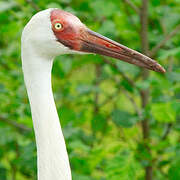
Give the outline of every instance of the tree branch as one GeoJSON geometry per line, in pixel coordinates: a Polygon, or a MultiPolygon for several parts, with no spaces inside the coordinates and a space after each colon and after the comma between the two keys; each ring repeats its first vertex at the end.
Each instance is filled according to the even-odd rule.
{"type": "Polygon", "coordinates": [[[22,131],[26,132],[30,132],[33,130],[27,127],[12,120],[7,119],[1,116],[0,117],[0,121],[10,125],[10,126],[14,127],[19,130],[22,131]]]}
{"type": "MultiPolygon", "coordinates": [[[[94,116],[98,115],[100,110],[99,103],[99,92],[97,91],[96,90],[94,94],[94,98],[93,102],[94,100],[93,113],[95,114],[93,114],[94,116]]],[[[97,88],[99,87],[100,83],[101,72],[101,68],[100,64],[95,64],[95,77],[96,77],[94,82],[94,86],[97,88]]],[[[91,123],[91,128],[93,136],[96,137],[96,132],[93,127],[94,123],[91,123]]],[[[94,146],[94,143],[91,145],[94,146]]],[[[94,119],[90,120],[93,121],[93,120],[94,119]]]]}
{"type": "MultiPolygon", "coordinates": [[[[162,134],[161,140],[165,140],[169,134],[173,125],[172,123],[168,123],[166,126],[166,128],[163,135],[162,134]]],[[[172,56],[170,56],[169,61],[169,63],[168,72],[172,72],[174,60],[172,56]]]]}
{"type": "Polygon", "coordinates": [[[146,55],[148,55],[149,46],[148,37],[148,6],[149,0],[142,0],[142,5],[140,14],[141,26],[141,40],[142,52],[146,55]]]}
{"type": "Polygon", "coordinates": [[[109,102],[112,101],[116,96],[117,98],[117,96],[121,90],[121,88],[117,88],[119,89],[113,94],[109,96],[99,105],[100,107],[105,105],[109,102]]]}
{"type": "MultiPolygon", "coordinates": [[[[142,0],[142,6],[140,15],[141,23],[141,43],[142,51],[146,56],[148,53],[149,46],[148,39],[148,6],[149,1],[147,0],[142,0]]],[[[140,91],[141,97],[142,108],[145,108],[148,103],[149,96],[149,92],[148,89],[146,90],[142,90],[140,91]]],[[[144,139],[147,139],[149,136],[149,129],[148,120],[146,119],[142,121],[142,126],[144,139]]],[[[149,72],[143,68],[142,73],[143,80],[146,80],[148,78],[149,74],[149,72]]]]}
{"type": "Polygon", "coordinates": [[[137,114],[140,119],[142,118],[142,113],[138,106],[137,105],[134,99],[124,90],[125,91],[123,91],[127,98],[129,99],[133,106],[137,114]]]}
{"type": "Polygon", "coordinates": [[[153,48],[152,49],[149,53],[150,56],[153,57],[161,47],[165,45],[167,42],[169,40],[179,32],[180,32],[180,24],[178,25],[168,34],[167,34],[165,38],[153,48]]]}
{"type": "MultiPolygon", "coordinates": [[[[123,3],[125,11],[126,14],[129,19],[131,25],[135,27],[134,28],[138,31],[139,31],[139,28],[132,17],[132,13],[131,12],[129,7],[128,9],[127,2],[126,4],[125,0],[124,1],[124,3],[123,3]]],[[[139,12],[139,9],[138,10],[139,12]]],[[[139,14],[139,13],[138,12],[138,14],[139,14]]]]}
{"type": "MultiPolygon", "coordinates": [[[[149,0],[142,0],[142,5],[140,14],[141,26],[141,44],[142,52],[146,55],[148,55],[149,48],[148,33],[148,8],[149,0]]],[[[150,139],[149,134],[150,130],[149,119],[146,117],[145,117],[142,122],[141,124],[143,136],[143,142],[150,156],[151,156],[151,151],[149,147],[150,139]]],[[[144,109],[148,103],[149,99],[149,91],[148,89],[142,90],[140,90],[142,107],[144,109]]],[[[145,167],[145,180],[152,180],[153,178],[153,170],[152,163],[149,159],[148,166],[145,167]]],[[[144,69],[142,71],[142,76],[143,80],[145,80],[147,79],[149,75],[149,71],[148,71],[144,69]]]]}
{"type": "Polygon", "coordinates": [[[172,123],[168,123],[166,127],[165,131],[161,139],[161,140],[165,140],[169,134],[171,130],[172,126],[172,123]]]}
{"type": "Polygon", "coordinates": [[[109,60],[108,60],[104,57],[103,56],[103,61],[107,64],[108,64],[112,67],[117,70],[124,79],[128,81],[128,82],[132,87],[136,87],[136,86],[133,80],[131,79],[127,76],[121,71],[118,69],[117,65],[113,63],[109,60]]]}
{"type": "Polygon", "coordinates": [[[138,7],[133,3],[129,0],[124,0],[124,2],[130,6],[137,14],[140,14],[140,11],[138,7]]]}
{"type": "Polygon", "coordinates": [[[34,0],[26,0],[26,2],[32,6],[36,11],[40,11],[40,8],[32,1],[34,0]]]}
{"type": "MultiPolygon", "coordinates": [[[[100,79],[99,81],[101,74],[101,68],[99,64],[96,64],[95,67],[96,74],[95,85],[97,87],[99,87],[100,79]]],[[[98,106],[99,98],[99,93],[97,92],[95,92],[94,101],[94,113],[97,114],[98,114],[99,110],[99,104],[98,106]]]]}

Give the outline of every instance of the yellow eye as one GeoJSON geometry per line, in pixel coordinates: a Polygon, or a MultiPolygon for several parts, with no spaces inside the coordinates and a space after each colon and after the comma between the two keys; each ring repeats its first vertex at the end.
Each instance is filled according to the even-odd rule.
{"type": "Polygon", "coordinates": [[[62,24],[58,22],[58,24],[57,22],[54,26],[56,30],[60,30],[62,28],[62,24]]]}

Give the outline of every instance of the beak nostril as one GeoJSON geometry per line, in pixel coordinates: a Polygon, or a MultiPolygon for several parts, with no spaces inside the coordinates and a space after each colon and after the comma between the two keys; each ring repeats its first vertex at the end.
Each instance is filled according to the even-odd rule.
{"type": "Polygon", "coordinates": [[[109,47],[111,48],[115,48],[117,47],[112,44],[110,44],[109,47]]]}

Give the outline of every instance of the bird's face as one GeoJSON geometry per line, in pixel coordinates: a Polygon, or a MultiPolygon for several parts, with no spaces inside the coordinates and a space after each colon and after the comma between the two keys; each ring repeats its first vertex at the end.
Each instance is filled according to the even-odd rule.
{"type": "Polygon", "coordinates": [[[77,53],[89,53],[100,54],[106,56],[112,57],[142,67],[159,72],[165,72],[164,68],[160,66],[157,62],[146,56],[140,53],[120,44],[97,33],[89,29],[75,16],[70,13],[57,9],[49,9],[39,13],[34,16],[28,24],[23,33],[22,40],[27,39],[26,36],[31,29],[29,40],[30,38],[35,47],[39,46],[43,49],[41,53],[50,55],[54,56],[62,54],[77,53]],[[36,25],[39,24],[38,28],[32,28],[36,25]]]}

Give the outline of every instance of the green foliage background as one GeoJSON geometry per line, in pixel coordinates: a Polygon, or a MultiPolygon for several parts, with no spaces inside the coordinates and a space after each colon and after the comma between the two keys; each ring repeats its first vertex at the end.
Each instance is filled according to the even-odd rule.
{"type": "MultiPolygon", "coordinates": [[[[74,180],[118,180],[145,179],[147,166],[153,168],[153,179],[160,180],[168,179],[173,180],[180,179],[180,98],[180,33],[176,32],[154,55],[155,59],[164,66],[167,71],[164,75],[159,73],[151,72],[145,81],[142,77],[142,70],[138,67],[108,58],[108,64],[104,62],[104,58],[97,55],[65,55],[57,57],[54,63],[52,75],[54,95],[67,146],[74,180]],[[144,109],[141,105],[141,91],[149,88],[149,101],[144,109]],[[143,138],[142,123],[143,119],[147,119],[150,127],[148,138],[143,138]]],[[[27,180],[36,179],[36,151],[32,120],[21,68],[20,45],[21,32],[24,26],[36,11],[52,7],[57,7],[73,13],[79,17],[88,27],[131,48],[140,51],[142,46],[140,33],[141,23],[138,13],[124,0],[8,0],[0,0],[0,180],[27,180]]],[[[150,50],[160,42],[180,24],[180,0],[149,0],[148,17],[149,21],[148,30],[148,38],[150,50]]],[[[139,9],[141,6],[141,0],[131,0],[139,9]]]]}

